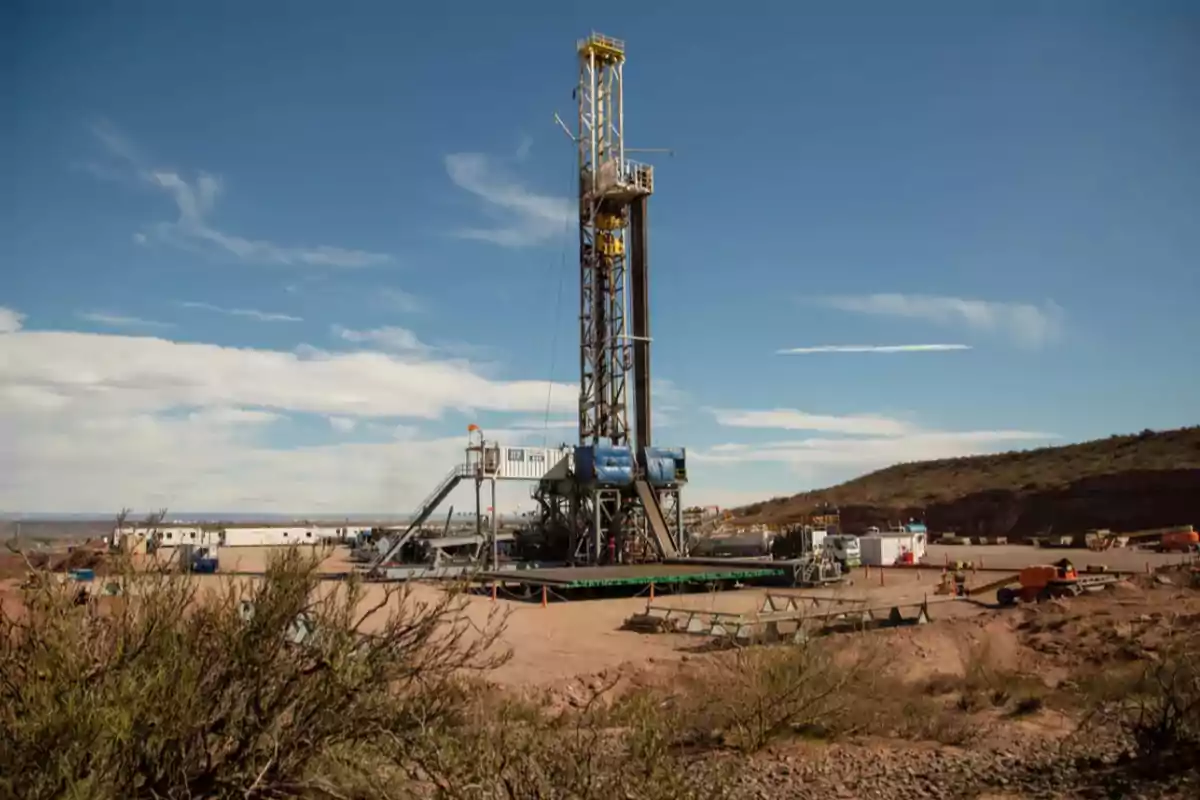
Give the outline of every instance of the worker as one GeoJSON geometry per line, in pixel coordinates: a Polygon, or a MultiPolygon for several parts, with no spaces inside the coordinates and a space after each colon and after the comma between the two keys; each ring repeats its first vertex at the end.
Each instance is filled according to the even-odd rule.
{"type": "Polygon", "coordinates": [[[954,575],[955,596],[962,597],[967,596],[966,585],[966,572],[961,561],[955,563],[956,569],[954,575]]]}
{"type": "Polygon", "coordinates": [[[1078,575],[1073,563],[1068,558],[1063,558],[1054,564],[1057,569],[1057,575],[1059,579],[1068,580],[1076,579],[1078,575]]]}

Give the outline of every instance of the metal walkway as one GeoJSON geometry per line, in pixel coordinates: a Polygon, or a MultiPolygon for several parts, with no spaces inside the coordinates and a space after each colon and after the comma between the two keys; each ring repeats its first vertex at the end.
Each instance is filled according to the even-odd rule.
{"type": "Polygon", "coordinates": [[[882,627],[924,624],[930,621],[929,607],[940,602],[949,602],[955,599],[912,601],[871,606],[866,599],[775,594],[768,594],[758,612],[740,613],[648,604],[645,611],[627,618],[624,627],[634,631],[687,633],[717,639],[725,639],[739,644],[779,642],[800,642],[813,635],[830,632],[837,629],[860,630],[882,627]]]}

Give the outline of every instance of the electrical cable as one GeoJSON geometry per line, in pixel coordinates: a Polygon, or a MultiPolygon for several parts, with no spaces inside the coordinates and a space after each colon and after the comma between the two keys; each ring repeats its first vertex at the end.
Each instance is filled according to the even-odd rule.
{"type": "MultiPolygon", "coordinates": [[[[558,277],[553,326],[552,330],[546,404],[545,408],[542,446],[547,448],[550,415],[556,358],[557,345],[561,315],[563,288],[566,269],[566,257],[571,217],[568,213],[564,220],[558,277]]],[[[569,198],[576,179],[575,166],[572,166],[567,195],[569,198]]]]}

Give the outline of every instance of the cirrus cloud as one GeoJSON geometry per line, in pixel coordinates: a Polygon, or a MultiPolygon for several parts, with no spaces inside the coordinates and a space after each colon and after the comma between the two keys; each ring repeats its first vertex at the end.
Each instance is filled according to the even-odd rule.
{"type": "Polygon", "coordinates": [[[823,298],[821,302],[835,309],[863,314],[921,320],[940,325],[965,327],[978,332],[1003,336],[1022,346],[1033,348],[1040,347],[1058,339],[1061,334],[1065,315],[1063,309],[1051,300],[1038,305],[1029,303],[988,301],[955,297],[916,294],[878,293],[858,296],[835,296],[823,298]]]}

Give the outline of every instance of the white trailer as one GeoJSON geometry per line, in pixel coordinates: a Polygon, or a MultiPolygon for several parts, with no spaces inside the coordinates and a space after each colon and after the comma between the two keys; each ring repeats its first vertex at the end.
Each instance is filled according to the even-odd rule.
{"type": "Polygon", "coordinates": [[[158,548],[172,548],[184,545],[191,545],[202,546],[215,545],[219,543],[219,531],[207,530],[198,526],[165,526],[157,529],[156,537],[158,548]]]}
{"type": "Polygon", "coordinates": [[[860,538],[863,565],[887,566],[899,563],[918,563],[925,557],[927,549],[927,537],[926,533],[895,532],[873,533],[860,538]],[[907,556],[910,552],[912,557],[907,556]]]}
{"type": "Polygon", "coordinates": [[[899,557],[900,551],[900,544],[897,538],[874,533],[860,537],[861,558],[862,564],[869,566],[882,566],[895,564],[899,557]]]}
{"type": "Polygon", "coordinates": [[[248,547],[281,546],[300,544],[314,545],[320,542],[319,532],[313,527],[296,526],[298,527],[230,527],[222,530],[220,545],[228,547],[248,547]]]}

